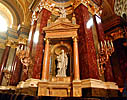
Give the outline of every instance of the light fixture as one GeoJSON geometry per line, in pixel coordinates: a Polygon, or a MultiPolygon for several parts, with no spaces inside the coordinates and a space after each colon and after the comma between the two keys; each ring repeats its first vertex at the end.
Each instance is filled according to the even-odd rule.
{"type": "Polygon", "coordinates": [[[109,59],[109,55],[110,57],[111,55],[114,51],[114,48],[112,40],[109,41],[109,40],[106,41],[105,39],[103,43],[102,40],[98,45],[98,53],[97,57],[98,59],[97,60],[99,64],[99,72],[100,76],[104,73],[104,69],[103,65],[107,63],[109,59]]]}

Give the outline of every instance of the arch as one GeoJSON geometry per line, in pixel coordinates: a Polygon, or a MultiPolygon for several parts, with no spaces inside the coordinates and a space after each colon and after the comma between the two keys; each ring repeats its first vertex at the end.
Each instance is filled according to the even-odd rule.
{"type": "Polygon", "coordinates": [[[70,51],[67,52],[72,52],[72,48],[68,43],[64,43],[62,42],[57,44],[52,48],[51,53],[53,54],[56,48],[61,47],[59,46],[63,46],[68,47],[66,48],[70,51]]]}
{"type": "Polygon", "coordinates": [[[55,52],[56,50],[61,51],[63,49],[67,55],[68,59],[68,63],[67,72],[66,71],[67,76],[71,76],[72,68],[72,48],[70,44],[68,43],[64,43],[62,40],[62,42],[55,44],[51,49],[51,54],[50,59],[51,63],[50,68],[51,70],[50,71],[52,76],[55,76],[57,72],[57,67],[56,69],[57,63],[56,57],[57,59],[57,56],[62,52],[57,53],[55,52]],[[62,49],[59,49],[60,48],[62,49]]]}
{"type": "Polygon", "coordinates": [[[10,11],[6,6],[1,3],[0,4],[0,14],[5,20],[6,18],[6,20],[8,27],[12,25],[13,23],[13,17],[10,11]]]}
{"type": "Polygon", "coordinates": [[[21,9],[17,9],[15,3],[14,5],[12,0],[12,2],[7,0],[8,1],[0,1],[0,3],[4,5],[11,13],[13,17],[14,21],[13,19],[13,24],[14,26],[18,26],[23,20],[24,18],[24,14],[23,14],[21,9]],[[19,11],[18,12],[18,10],[19,10],[19,11]]]}

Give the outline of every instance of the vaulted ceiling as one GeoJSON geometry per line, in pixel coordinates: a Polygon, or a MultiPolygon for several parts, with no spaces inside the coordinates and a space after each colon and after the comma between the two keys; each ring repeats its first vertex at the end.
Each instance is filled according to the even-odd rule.
{"type": "Polygon", "coordinates": [[[5,18],[8,20],[9,24],[12,23],[13,23],[14,26],[18,26],[19,24],[23,23],[27,25],[31,24],[30,23],[30,19],[27,18],[30,16],[31,16],[31,14],[29,10],[29,5],[31,4],[32,0],[0,0],[0,6],[1,4],[0,9],[0,13],[3,17],[6,16],[5,18]],[[11,22],[12,21],[14,22],[11,22]]]}
{"type": "MultiPolygon", "coordinates": [[[[13,18],[13,24],[16,25],[20,24],[22,23],[26,25],[30,25],[31,18],[32,14],[32,12],[30,12],[29,7],[33,6],[32,4],[36,5],[36,3],[37,5],[39,1],[42,1],[40,0],[0,0],[0,4],[2,5],[3,3],[4,7],[8,8],[5,10],[6,9],[3,9],[1,8],[2,6],[0,8],[0,14],[4,12],[5,15],[10,16],[12,16],[8,14],[11,13],[13,18]],[[7,12],[7,9],[9,10],[7,12]]],[[[104,21],[110,17],[114,14],[114,4],[115,0],[93,0],[93,3],[94,1],[97,5],[101,5],[102,3],[102,7],[103,11],[102,16],[101,16],[103,21],[104,21]]],[[[58,3],[61,2],[67,2],[71,0],[51,0],[56,2],[58,3]]],[[[11,24],[11,21],[10,22],[11,24]]]]}

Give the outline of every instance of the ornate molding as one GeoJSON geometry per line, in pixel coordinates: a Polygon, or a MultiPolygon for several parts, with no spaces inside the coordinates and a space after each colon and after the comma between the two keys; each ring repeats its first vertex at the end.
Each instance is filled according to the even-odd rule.
{"type": "Polygon", "coordinates": [[[18,44],[22,44],[26,45],[27,43],[28,38],[27,40],[27,38],[19,37],[18,41],[17,39],[18,44]]]}
{"type": "Polygon", "coordinates": [[[94,15],[96,14],[100,16],[102,13],[102,6],[98,6],[95,2],[92,1],[94,0],[75,0],[73,4],[75,10],[75,8],[76,8],[81,4],[82,4],[87,7],[89,12],[94,15]]]}
{"type": "Polygon", "coordinates": [[[77,6],[78,8],[78,5],[82,4],[88,8],[88,11],[94,15],[94,14],[101,15],[102,11],[102,6],[98,6],[96,3],[91,0],[73,0],[75,1],[71,0],[70,1],[63,3],[56,3],[55,1],[51,0],[42,0],[38,5],[34,11],[32,17],[33,21],[31,22],[33,22],[38,19],[38,13],[44,8],[52,12],[52,14],[57,15],[55,16],[60,16],[60,9],[61,7],[65,7],[65,8],[67,15],[73,13],[74,10],[77,6]],[[66,3],[67,5],[64,4],[66,3]]]}
{"type": "Polygon", "coordinates": [[[12,46],[14,42],[15,41],[9,40],[7,40],[5,45],[8,46],[12,46]]]}

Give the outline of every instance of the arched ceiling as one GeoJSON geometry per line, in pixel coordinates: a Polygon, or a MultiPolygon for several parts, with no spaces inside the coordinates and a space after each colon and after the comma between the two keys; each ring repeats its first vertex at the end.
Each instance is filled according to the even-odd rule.
{"type": "Polygon", "coordinates": [[[13,23],[13,18],[12,14],[8,8],[4,5],[1,3],[0,4],[0,14],[3,18],[4,16],[4,20],[5,18],[8,26],[9,28],[13,23]]]}
{"type": "MultiPolygon", "coordinates": [[[[12,14],[14,21],[13,19],[13,24],[16,25],[23,23],[24,23],[28,25],[30,24],[31,17],[32,15],[29,10],[30,5],[32,9],[32,10],[38,5],[40,1],[45,1],[43,0],[0,0],[0,4],[1,3],[7,7],[10,11],[12,14]],[[33,6],[34,6],[33,8],[32,7],[33,6]]],[[[102,11],[103,9],[102,17],[101,15],[103,21],[104,21],[114,14],[115,14],[114,11],[114,4],[115,0],[92,0],[94,3],[100,6],[102,3],[102,11]]],[[[48,0],[52,2],[50,3],[54,3],[55,2],[57,4],[62,5],[69,4],[70,1],[72,2],[76,0],[50,0],[48,0]]],[[[71,8],[66,8],[69,9],[71,8]]]]}
{"type": "Polygon", "coordinates": [[[23,10],[24,18],[24,19],[23,23],[27,25],[26,26],[30,25],[30,24],[32,13],[29,8],[29,7],[33,1],[36,1],[34,0],[17,0],[17,1],[22,9],[23,10]]]}
{"type": "Polygon", "coordinates": [[[16,26],[22,22],[24,18],[25,17],[21,15],[23,15],[23,11],[22,10],[16,1],[17,0],[4,0],[0,1],[0,3],[7,7],[9,11],[10,11],[12,15],[14,20],[13,21],[13,25],[16,26]]]}
{"type": "Polygon", "coordinates": [[[29,8],[30,3],[34,0],[0,0],[0,4],[7,8],[9,10],[6,10],[2,7],[0,7],[1,14],[4,16],[9,17],[7,19],[11,21],[9,13],[11,13],[12,17],[13,20],[14,18],[13,22],[13,26],[18,26],[18,25],[23,23],[27,25],[26,26],[30,25],[30,15],[31,17],[30,13],[29,8]]]}

